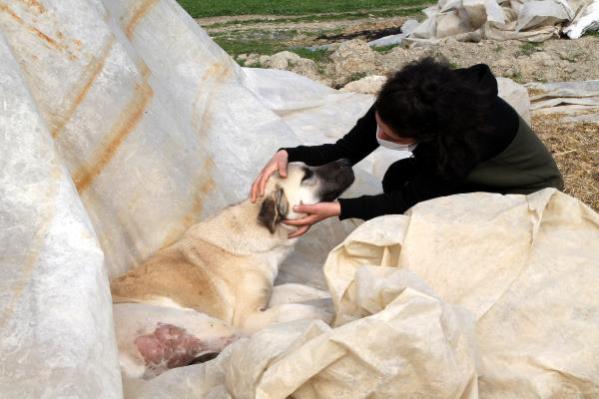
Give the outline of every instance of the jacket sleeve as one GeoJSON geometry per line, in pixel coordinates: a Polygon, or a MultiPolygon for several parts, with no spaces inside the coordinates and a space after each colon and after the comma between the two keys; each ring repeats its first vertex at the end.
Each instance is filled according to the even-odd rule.
{"type": "Polygon", "coordinates": [[[399,214],[403,213],[417,203],[430,199],[447,195],[458,193],[463,185],[462,181],[448,181],[434,175],[428,174],[420,174],[413,179],[409,181],[399,190],[372,196],[363,196],[355,198],[345,199],[341,198],[338,200],[341,206],[341,212],[339,219],[356,218],[367,220],[383,215],[390,214],[399,214]]]}
{"type": "Polygon", "coordinates": [[[282,148],[288,152],[288,158],[289,162],[300,161],[312,166],[317,166],[343,158],[347,158],[353,165],[359,162],[378,147],[378,142],[376,139],[376,123],[374,106],[372,106],[364,116],[360,118],[352,129],[343,137],[333,144],[326,144],[315,146],[301,146],[290,148],[282,148]]]}

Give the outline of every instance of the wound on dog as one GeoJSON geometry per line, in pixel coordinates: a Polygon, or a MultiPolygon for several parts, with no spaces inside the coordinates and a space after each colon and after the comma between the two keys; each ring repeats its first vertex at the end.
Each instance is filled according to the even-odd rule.
{"type": "Polygon", "coordinates": [[[159,374],[167,369],[184,366],[188,364],[200,353],[205,350],[204,346],[199,339],[187,333],[185,329],[176,326],[171,324],[157,323],[157,327],[153,333],[139,336],[135,339],[134,343],[143,357],[148,368],[159,374]]]}

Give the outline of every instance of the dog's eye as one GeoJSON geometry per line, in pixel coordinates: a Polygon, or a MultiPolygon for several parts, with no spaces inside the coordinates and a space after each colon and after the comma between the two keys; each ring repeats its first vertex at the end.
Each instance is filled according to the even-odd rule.
{"type": "Polygon", "coordinates": [[[313,176],[313,172],[312,170],[308,168],[304,168],[304,175],[302,179],[302,182],[312,177],[313,176]]]}

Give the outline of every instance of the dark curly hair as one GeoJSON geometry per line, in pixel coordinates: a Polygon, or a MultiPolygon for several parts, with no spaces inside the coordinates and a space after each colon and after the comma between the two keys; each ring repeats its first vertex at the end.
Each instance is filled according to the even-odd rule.
{"type": "Polygon", "coordinates": [[[428,58],[407,65],[389,78],[380,91],[375,103],[375,107],[381,119],[387,124],[400,136],[414,138],[417,142],[422,144],[416,153],[418,158],[426,158],[437,174],[446,178],[465,177],[468,171],[466,165],[471,162],[476,153],[474,149],[477,142],[481,143],[481,137],[492,132],[486,120],[497,98],[497,87],[496,80],[487,66],[482,64],[466,69],[452,70],[447,63],[428,58]]]}

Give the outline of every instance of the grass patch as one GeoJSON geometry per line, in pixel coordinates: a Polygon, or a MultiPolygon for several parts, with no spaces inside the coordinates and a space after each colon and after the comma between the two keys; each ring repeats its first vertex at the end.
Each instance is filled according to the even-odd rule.
{"type": "Polygon", "coordinates": [[[289,46],[286,42],[299,33],[296,29],[282,30],[261,30],[253,29],[240,32],[229,32],[213,34],[212,39],[229,54],[233,56],[244,53],[256,53],[264,55],[271,55],[280,51],[287,50],[289,46]]]}
{"type": "Polygon", "coordinates": [[[349,81],[351,82],[359,80],[367,76],[367,73],[363,72],[359,72],[361,73],[355,73],[350,76],[349,81]]]}
{"type": "Polygon", "coordinates": [[[270,55],[287,49],[286,45],[278,41],[262,40],[242,40],[238,38],[228,37],[217,37],[212,39],[231,56],[236,56],[243,53],[256,53],[264,55],[270,55]]]}
{"type": "Polygon", "coordinates": [[[330,52],[325,49],[320,49],[312,50],[305,48],[293,48],[288,50],[298,55],[303,58],[310,59],[316,62],[328,62],[330,59],[330,52]]]}
{"type": "Polygon", "coordinates": [[[372,47],[373,50],[382,54],[386,54],[399,45],[400,44],[393,44],[389,45],[383,46],[372,47]]]}
{"type": "Polygon", "coordinates": [[[521,84],[525,83],[524,80],[523,75],[519,72],[515,72],[511,77],[512,79],[518,83],[522,83],[521,84]]]}
{"type": "Polygon", "coordinates": [[[520,48],[519,54],[522,55],[529,56],[536,52],[541,51],[542,49],[542,43],[541,43],[528,42],[521,45],[520,48]]]}
{"type": "Polygon", "coordinates": [[[504,50],[504,49],[501,45],[497,45],[494,49],[494,52],[498,53],[504,50]]]}
{"type": "Polygon", "coordinates": [[[270,15],[297,15],[311,13],[334,13],[364,10],[375,10],[385,7],[409,6],[427,4],[431,1],[417,0],[356,0],[352,1],[342,0],[305,0],[301,1],[291,0],[254,0],[250,1],[246,0],[178,0],[179,4],[194,18],[217,16],[257,14],[270,15]]]}
{"type": "Polygon", "coordinates": [[[582,35],[584,36],[599,37],[599,31],[587,31],[582,35]]]}

